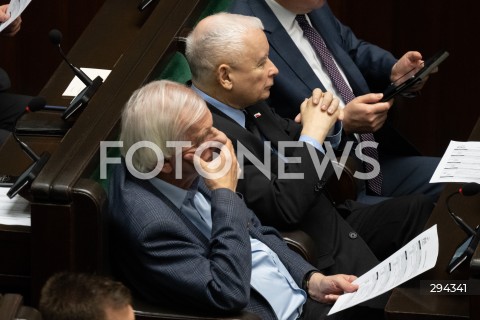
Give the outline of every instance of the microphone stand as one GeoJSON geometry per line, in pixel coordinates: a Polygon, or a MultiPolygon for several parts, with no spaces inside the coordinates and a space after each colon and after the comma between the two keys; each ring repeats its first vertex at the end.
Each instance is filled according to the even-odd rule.
{"type": "MultiPolygon", "coordinates": [[[[44,152],[39,156],[30,148],[25,143],[20,140],[16,134],[16,122],[12,134],[14,138],[19,144],[23,151],[34,161],[15,181],[7,193],[7,195],[10,199],[14,197],[22,190],[32,182],[38,175],[48,160],[50,156],[49,152],[44,152]]],[[[18,121],[18,118],[15,120],[18,121]]]]}
{"type": "Polygon", "coordinates": [[[103,80],[99,75],[92,81],[81,69],[74,66],[67,58],[60,44],[62,37],[62,33],[58,30],[54,29],[49,32],[49,37],[52,42],[57,48],[59,52],[63,59],[71,69],[76,77],[77,77],[84,83],[86,87],[73,99],[68,107],[64,111],[62,115],[62,120],[67,120],[83,106],[85,106],[93,96],[103,82],[103,80]]]}
{"type": "Polygon", "coordinates": [[[447,208],[448,211],[450,215],[456,224],[468,235],[474,235],[474,237],[477,233],[474,229],[467,224],[462,218],[455,214],[453,212],[450,207],[449,202],[451,198],[455,195],[459,194],[461,193],[457,191],[449,195],[445,201],[447,208]]]}
{"type": "Polygon", "coordinates": [[[83,106],[86,105],[96,92],[100,86],[103,82],[103,79],[98,75],[92,82],[92,84],[88,85],[73,99],[68,107],[64,111],[62,115],[62,119],[66,120],[70,118],[73,114],[83,106]]]}

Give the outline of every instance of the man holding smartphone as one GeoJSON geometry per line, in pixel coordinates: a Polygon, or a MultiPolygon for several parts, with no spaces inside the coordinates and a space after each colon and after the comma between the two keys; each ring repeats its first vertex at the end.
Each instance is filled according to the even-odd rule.
{"type": "MultiPolygon", "coordinates": [[[[270,104],[282,116],[292,118],[298,113],[298,107],[314,88],[318,88],[335,93],[340,99],[340,104],[344,108],[343,130],[344,134],[343,143],[351,141],[355,144],[364,141],[379,142],[378,150],[372,150],[381,166],[381,176],[372,179],[372,187],[368,182],[360,185],[365,187],[358,195],[358,201],[373,203],[381,201],[386,198],[418,193],[429,195],[434,202],[443,188],[441,184],[428,184],[440,158],[421,156],[418,151],[394,130],[387,120],[388,112],[394,101],[381,102],[383,91],[395,80],[401,77],[410,70],[419,70],[423,64],[422,55],[416,51],[408,52],[398,60],[390,53],[372,44],[357,38],[351,29],[341,23],[333,14],[326,0],[234,0],[229,11],[235,13],[258,17],[264,24],[264,30],[270,45],[269,57],[279,70],[269,100],[270,104]]],[[[424,84],[421,83],[411,89],[419,91],[424,84]]],[[[345,144],[337,150],[341,154],[345,144]]],[[[356,158],[365,165],[366,161],[356,158]]],[[[350,154],[355,156],[352,148],[350,154]]]]}

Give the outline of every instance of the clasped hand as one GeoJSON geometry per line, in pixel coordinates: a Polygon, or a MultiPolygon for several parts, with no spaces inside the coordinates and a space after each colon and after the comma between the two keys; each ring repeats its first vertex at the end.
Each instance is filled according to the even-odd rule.
{"type": "Polygon", "coordinates": [[[339,100],[331,92],[324,92],[317,88],[312,92],[312,96],[303,102],[300,107],[300,114],[295,118],[295,122],[303,124],[302,134],[310,137],[316,139],[319,143],[323,143],[329,131],[337,120],[343,120],[343,112],[339,107],[339,100]]]}

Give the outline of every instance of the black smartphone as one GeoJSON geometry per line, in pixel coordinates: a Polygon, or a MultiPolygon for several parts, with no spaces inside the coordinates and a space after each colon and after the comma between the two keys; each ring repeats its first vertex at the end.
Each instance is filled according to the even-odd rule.
{"type": "Polygon", "coordinates": [[[423,81],[433,70],[449,56],[449,52],[442,50],[424,62],[424,66],[414,74],[404,81],[400,82],[408,73],[390,84],[387,88],[383,93],[384,95],[380,102],[385,102],[404,92],[419,82],[423,81]]]}

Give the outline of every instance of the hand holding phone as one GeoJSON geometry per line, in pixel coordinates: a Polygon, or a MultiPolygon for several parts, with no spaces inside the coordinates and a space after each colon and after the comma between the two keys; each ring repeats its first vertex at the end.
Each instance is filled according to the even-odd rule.
{"type": "MultiPolygon", "coordinates": [[[[433,71],[437,68],[439,64],[443,62],[449,55],[448,51],[441,50],[433,56],[426,61],[425,60],[424,66],[413,75],[402,82],[398,82],[405,77],[405,75],[394,81],[383,93],[384,95],[380,102],[385,102],[406,91],[422,81],[433,71]]],[[[406,74],[407,76],[411,71],[406,74]]]]}

